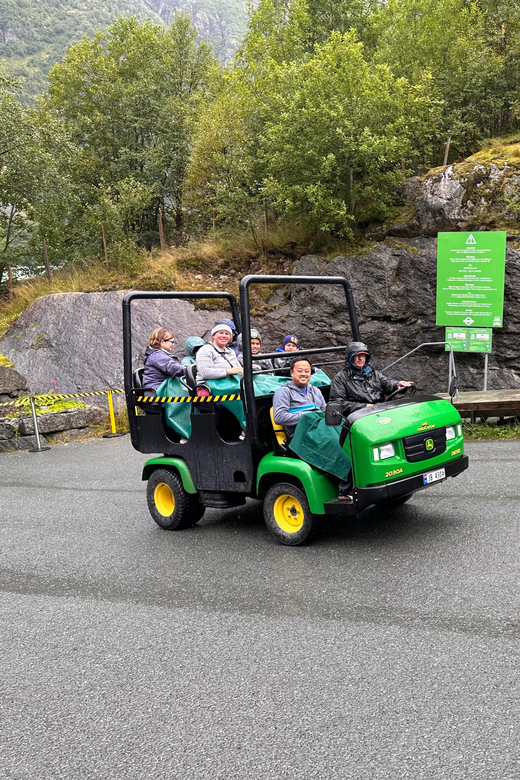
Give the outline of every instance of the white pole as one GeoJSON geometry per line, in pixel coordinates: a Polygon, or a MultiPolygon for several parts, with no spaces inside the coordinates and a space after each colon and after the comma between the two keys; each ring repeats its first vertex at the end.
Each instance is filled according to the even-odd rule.
{"type": "Polygon", "coordinates": [[[36,438],[37,444],[37,448],[29,450],[29,452],[40,452],[51,449],[48,447],[41,447],[40,437],[39,434],[37,422],[37,418],[35,408],[34,398],[31,395],[30,400],[31,411],[33,422],[34,427],[34,431],[36,438]]]}

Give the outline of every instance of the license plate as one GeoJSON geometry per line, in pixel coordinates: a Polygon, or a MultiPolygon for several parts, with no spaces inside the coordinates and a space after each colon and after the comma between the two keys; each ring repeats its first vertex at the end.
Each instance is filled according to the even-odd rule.
{"type": "Polygon", "coordinates": [[[444,479],[446,476],[444,468],[429,472],[423,475],[423,484],[427,485],[436,481],[444,479]]]}

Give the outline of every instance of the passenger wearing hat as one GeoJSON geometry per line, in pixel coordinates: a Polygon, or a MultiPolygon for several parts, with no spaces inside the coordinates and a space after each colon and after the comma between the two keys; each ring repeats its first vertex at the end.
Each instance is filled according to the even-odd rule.
{"type": "Polygon", "coordinates": [[[343,407],[343,414],[347,416],[356,410],[384,402],[385,396],[389,395],[399,388],[412,386],[413,382],[401,380],[399,381],[390,379],[370,366],[370,353],[367,345],[362,342],[350,342],[347,347],[345,367],[332,379],[330,395],[330,400],[342,401],[343,407]]]}
{"type": "Polygon", "coordinates": [[[223,324],[227,324],[231,328],[232,332],[232,339],[228,346],[238,355],[239,350],[237,344],[238,331],[237,330],[234,322],[229,318],[223,318],[215,321],[214,325],[223,324]]]}
{"type": "MultiPolygon", "coordinates": [[[[289,334],[284,337],[282,347],[277,347],[276,352],[284,353],[292,353],[298,350],[300,345],[300,341],[296,335],[289,334]]],[[[276,369],[281,369],[276,372],[279,376],[290,376],[290,365],[293,355],[291,354],[286,357],[274,358],[274,365],[276,369]]]]}
{"type": "Polygon", "coordinates": [[[234,351],[229,345],[233,336],[232,328],[226,323],[218,323],[212,328],[210,342],[199,349],[196,355],[197,374],[196,379],[197,384],[201,384],[210,379],[221,379],[233,374],[243,375],[243,370],[234,351]]]}
{"type": "MultiPolygon", "coordinates": [[[[251,328],[250,333],[251,341],[252,363],[252,371],[269,371],[273,369],[273,362],[269,359],[255,359],[255,355],[259,353],[261,350],[262,341],[260,332],[256,328],[251,328]]],[[[242,334],[239,334],[237,338],[238,355],[239,363],[243,366],[242,334]]]]}

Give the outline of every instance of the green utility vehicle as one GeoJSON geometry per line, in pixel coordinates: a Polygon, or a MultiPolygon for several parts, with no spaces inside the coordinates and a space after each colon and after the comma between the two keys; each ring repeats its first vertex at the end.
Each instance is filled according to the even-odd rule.
{"type": "MultiPolygon", "coordinates": [[[[247,335],[251,329],[249,292],[252,284],[313,285],[317,298],[323,285],[345,294],[345,322],[350,321],[352,340],[361,340],[350,282],[341,277],[247,276],[240,281],[240,309],[233,295],[226,292],[130,292],[123,301],[124,377],[132,444],[138,451],[156,455],[144,465],[143,479],[147,481],[147,497],[150,514],[162,529],[175,530],[191,527],[201,519],[207,506],[221,508],[243,505],[247,498],[262,500],[267,527],[282,544],[299,545],[308,541],[324,516],[331,513],[345,518],[375,504],[388,511],[407,501],[416,491],[458,475],[467,468],[460,415],[449,401],[436,396],[417,395],[388,399],[385,403],[362,409],[343,418],[340,403],[328,402],[324,421],[338,430],[339,443],[351,461],[351,496],[346,502],[339,497],[338,478],[296,456],[284,431],[272,421],[273,382],[279,385],[289,379],[272,377],[267,382],[254,372],[250,338],[243,338],[244,377],[230,390],[227,385],[221,392],[216,381],[207,397],[198,397],[193,369],[179,385],[166,385],[150,395],[141,385],[142,370],[132,366],[132,306],[138,300],[165,299],[172,302],[172,321],[175,321],[175,300],[213,299],[227,305],[238,330],[247,335]]],[[[298,352],[316,361],[335,352],[345,354],[346,345],[332,345],[317,349],[303,349],[298,352]]],[[[320,370],[312,380],[329,400],[330,380],[320,370]]],[[[279,357],[275,352],[255,356],[255,360],[279,357]]]]}

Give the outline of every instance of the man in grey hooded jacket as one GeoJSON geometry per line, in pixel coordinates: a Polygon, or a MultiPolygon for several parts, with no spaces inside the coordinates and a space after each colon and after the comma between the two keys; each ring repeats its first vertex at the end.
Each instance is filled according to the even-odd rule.
{"type": "Polygon", "coordinates": [[[320,390],[309,383],[312,372],[310,361],[305,357],[292,359],[290,367],[291,380],[278,389],[273,395],[273,415],[275,423],[283,425],[288,435],[292,437],[301,416],[307,412],[319,410],[324,411],[326,406],[326,402],[320,390]]]}

